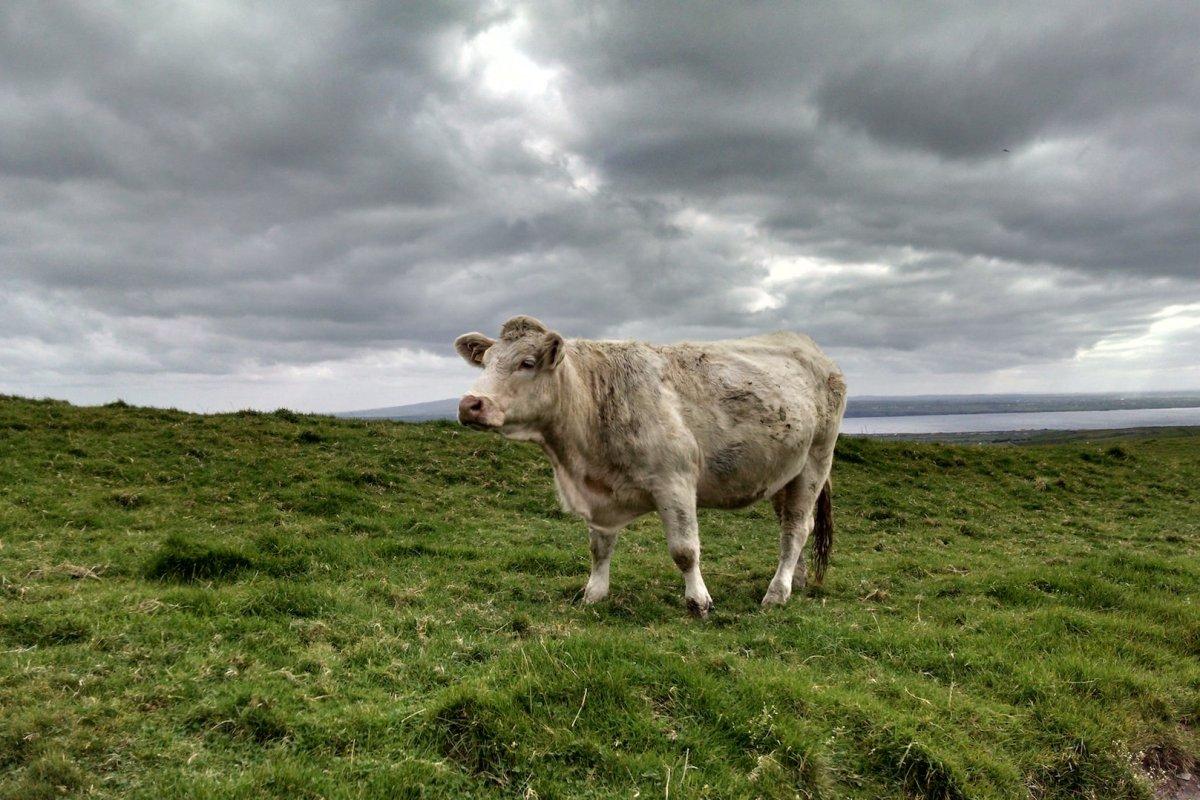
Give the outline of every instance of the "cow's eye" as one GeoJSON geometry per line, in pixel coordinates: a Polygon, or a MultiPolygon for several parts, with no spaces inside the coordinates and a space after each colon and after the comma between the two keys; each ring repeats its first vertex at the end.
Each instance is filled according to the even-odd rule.
{"type": "Polygon", "coordinates": [[[524,370],[531,369],[536,366],[536,359],[533,357],[528,357],[521,361],[519,367],[524,370]]]}

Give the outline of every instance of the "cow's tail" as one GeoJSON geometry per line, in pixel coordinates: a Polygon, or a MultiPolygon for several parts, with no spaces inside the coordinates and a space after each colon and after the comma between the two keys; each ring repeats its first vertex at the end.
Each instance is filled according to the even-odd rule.
{"type": "Polygon", "coordinates": [[[813,585],[820,586],[823,582],[833,545],[833,529],[831,483],[827,479],[817,499],[814,511],[814,525],[812,537],[812,549],[813,585]]]}

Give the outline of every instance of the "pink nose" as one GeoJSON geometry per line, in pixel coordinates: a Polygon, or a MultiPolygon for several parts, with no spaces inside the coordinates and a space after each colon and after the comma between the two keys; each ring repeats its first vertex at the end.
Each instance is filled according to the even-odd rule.
{"type": "Polygon", "coordinates": [[[467,424],[475,423],[480,424],[485,410],[485,399],[469,394],[463,397],[460,401],[458,409],[458,416],[460,423],[467,424]]]}

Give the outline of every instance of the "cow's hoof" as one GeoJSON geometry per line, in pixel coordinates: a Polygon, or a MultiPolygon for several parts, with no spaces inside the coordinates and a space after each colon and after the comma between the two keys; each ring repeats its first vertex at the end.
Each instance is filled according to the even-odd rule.
{"type": "Polygon", "coordinates": [[[762,607],[767,608],[784,605],[789,601],[790,593],[786,593],[775,588],[770,588],[762,599],[761,603],[762,607]]]}
{"type": "Polygon", "coordinates": [[[714,606],[711,598],[705,598],[703,602],[692,598],[686,598],[687,611],[694,617],[699,618],[705,618],[713,610],[714,606]]]}
{"type": "Polygon", "coordinates": [[[589,605],[598,603],[607,598],[608,594],[607,588],[598,588],[590,586],[585,588],[582,601],[589,605]]]}

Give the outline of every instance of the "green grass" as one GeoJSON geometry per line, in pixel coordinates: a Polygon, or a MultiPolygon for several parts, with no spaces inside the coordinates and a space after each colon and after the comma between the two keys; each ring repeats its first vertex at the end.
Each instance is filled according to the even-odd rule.
{"type": "Polygon", "coordinates": [[[1014,447],[843,440],[834,473],[836,546],[826,587],[769,613],[757,607],[774,568],[778,532],[769,506],[701,514],[705,576],[718,608],[706,622],[688,619],[658,520],[646,517],[624,533],[613,561],[613,598],[596,608],[578,604],[588,568],[585,527],[556,509],[548,466],[535,448],[447,425],[348,421],[286,413],[207,416],[116,406],[95,409],[2,397],[0,420],[0,798],[80,796],[182,797],[844,797],[869,798],[1150,797],[1144,768],[1186,766],[1200,747],[1200,438],[1183,435],[1014,447]]]}

